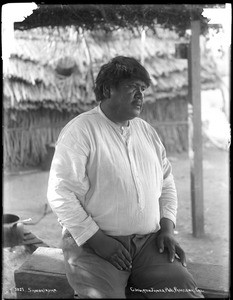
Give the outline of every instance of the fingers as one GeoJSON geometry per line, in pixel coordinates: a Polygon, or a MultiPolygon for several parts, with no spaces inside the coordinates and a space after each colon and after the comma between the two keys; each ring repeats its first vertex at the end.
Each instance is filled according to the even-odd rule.
{"type": "Polygon", "coordinates": [[[173,262],[175,258],[175,253],[176,253],[175,249],[175,245],[170,243],[167,245],[167,246],[169,254],[169,258],[170,262],[173,262]]]}
{"type": "Polygon", "coordinates": [[[187,267],[186,258],[186,257],[185,253],[182,248],[178,245],[176,248],[176,251],[179,257],[181,262],[184,267],[187,267]]]}
{"type": "Polygon", "coordinates": [[[169,260],[172,264],[173,261],[174,263],[175,257],[179,256],[177,257],[179,258],[181,262],[184,267],[187,267],[185,251],[184,253],[183,249],[178,245],[180,244],[174,244],[168,243],[167,246],[169,258],[169,260]]]}
{"type": "Polygon", "coordinates": [[[119,263],[115,262],[113,265],[119,270],[124,271],[122,270],[127,270],[123,268],[119,263]]]}
{"type": "Polygon", "coordinates": [[[130,268],[132,264],[132,261],[131,256],[127,249],[124,247],[122,249],[122,253],[124,257],[123,259],[128,267],[130,268]]]}
{"type": "Polygon", "coordinates": [[[164,240],[162,237],[161,239],[159,235],[157,242],[157,245],[160,253],[163,253],[164,251],[164,240]]]}
{"type": "Polygon", "coordinates": [[[130,270],[132,266],[132,262],[131,257],[129,253],[125,247],[123,246],[121,246],[116,253],[114,253],[111,257],[110,261],[117,269],[122,270],[130,270]]]}
{"type": "Polygon", "coordinates": [[[186,260],[184,251],[182,249],[177,242],[173,239],[164,238],[163,236],[159,236],[157,240],[157,245],[160,253],[162,253],[164,252],[164,248],[166,247],[168,251],[168,255],[169,259],[170,262],[174,262],[176,256],[176,252],[178,254],[180,258],[183,265],[186,266],[186,260]]]}
{"type": "Polygon", "coordinates": [[[118,257],[121,263],[121,265],[123,268],[124,269],[130,269],[132,266],[132,262],[131,257],[129,253],[125,247],[122,247],[122,252],[118,253],[118,257]]]}
{"type": "Polygon", "coordinates": [[[126,262],[127,261],[125,261],[117,255],[115,255],[113,259],[112,257],[112,264],[120,270],[129,270],[130,268],[126,262]]]}

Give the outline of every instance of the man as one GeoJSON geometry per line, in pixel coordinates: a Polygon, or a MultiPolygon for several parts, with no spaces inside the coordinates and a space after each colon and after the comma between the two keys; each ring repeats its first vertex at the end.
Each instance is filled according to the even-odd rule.
{"type": "Polygon", "coordinates": [[[176,223],[177,195],[170,163],[166,157],[165,150],[154,128],[139,117],[142,108],[145,90],[150,86],[150,77],[144,67],[134,58],[119,56],[102,66],[96,80],[95,92],[96,100],[100,103],[97,107],[74,118],[63,128],[58,139],[51,167],[48,189],[48,199],[63,228],[62,239],[67,277],[69,282],[80,298],[123,298],[127,296],[141,298],[172,298],[203,297],[186,267],[185,253],[174,238],[174,228],[176,223]]]}

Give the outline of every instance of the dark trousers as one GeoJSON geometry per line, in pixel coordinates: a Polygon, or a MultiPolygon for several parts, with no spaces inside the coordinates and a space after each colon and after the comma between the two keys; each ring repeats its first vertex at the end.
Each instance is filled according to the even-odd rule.
{"type": "Polygon", "coordinates": [[[159,254],[156,244],[157,233],[145,235],[136,235],[113,237],[118,240],[127,248],[131,255],[132,259],[132,268],[128,271],[120,271],[109,262],[99,256],[86,244],[79,247],[75,242],[69,232],[64,230],[62,240],[62,245],[65,261],[66,272],[69,283],[77,294],[79,298],[127,298],[149,298],[153,299],[170,298],[203,298],[202,294],[198,289],[192,276],[177,258],[173,263],[169,262],[167,252],[159,254]]]}

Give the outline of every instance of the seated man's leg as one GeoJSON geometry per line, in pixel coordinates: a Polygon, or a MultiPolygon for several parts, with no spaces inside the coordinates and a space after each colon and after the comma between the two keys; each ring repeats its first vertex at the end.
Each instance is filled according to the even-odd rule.
{"type": "MultiPolygon", "coordinates": [[[[172,264],[168,258],[168,253],[166,250],[161,255],[159,252],[156,243],[156,238],[157,234],[152,234],[135,256],[133,260],[133,267],[128,286],[132,295],[136,293],[145,298],[203,298],[203,296],[197,287],[192,276],[177,258],[172,264]]],[[[135,237],[133,242],[137,245],[137,237],[135,237]]]]}
{"type": "Polygon", "coordinates": [[[94,253],[92,249],[85,244],[79,247],[67,230],[63,233],[62,244],[62,248],[64,256],[67,278],[71,286],[77,294],[79,298],[125,298],[125,289],[130,273],[127,271],[121,271],[116,268],[110,263],[94,253]]]}

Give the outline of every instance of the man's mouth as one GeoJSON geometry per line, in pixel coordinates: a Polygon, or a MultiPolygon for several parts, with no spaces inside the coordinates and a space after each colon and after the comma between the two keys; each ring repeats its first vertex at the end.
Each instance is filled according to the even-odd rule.
{"type": "Polygon", "coordinates": [[[133,101],[132,104],[135,108],[140,109],[141,109],[142,105],[142,102],[140,101],[133,101]]]}

